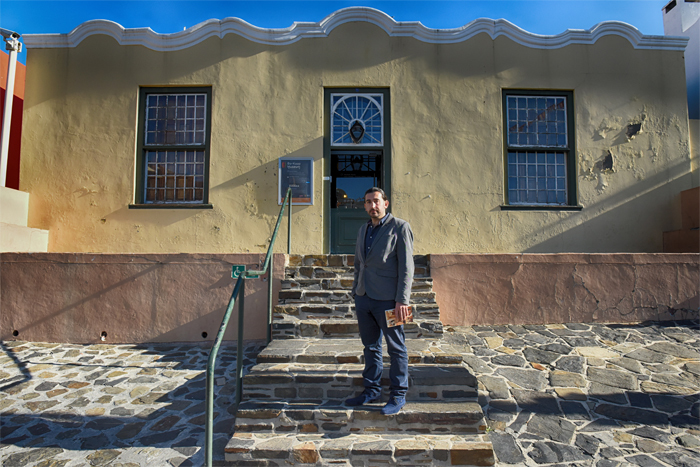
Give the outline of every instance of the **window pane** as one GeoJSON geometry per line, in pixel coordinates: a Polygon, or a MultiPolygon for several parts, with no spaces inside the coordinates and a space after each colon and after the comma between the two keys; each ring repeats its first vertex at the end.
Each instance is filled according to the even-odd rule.
{"type": "Polygon", "coordinates": [[[202,149],[198,151],[145,151],[144,160],[154,162],[146,163],[145,202],[157,202],[161,203],[178,202],[203,202],[203,181],[205,153],[202,149]],[[190,189],[195,186],[200,189],[194,190],[190,189]]]}
{"type": "Polygon", "coordinates": [[[508,144],[512,146],[533,146],[556,147],[568,147],[566,114],[566,97],[559,97],[547,98],[539,96],[526,97],[522,96],[507,96],[508,108],[508,144]],[[523,137],[523,134],[533,135],[530,137],[523,137]],[[517,115],[517,125],[513,123],[517,115]]]}
{"type": "Polygon", "coordinates": [[[558,159],[564,160],[566,156],[564,153],[523,152],[508,152],[508,158],[509,162],[507,168],[508,172],[507,176],[509,204],[566,204],[567,195],[566,176],[566,165],[557,163],[558,159]]]}
{"type": "Polygon", "coordinates": [[[205,124],[206,94],[196,93],[189,94],[184,93],[180,94],[169,94],[147,95],[146,99],[145,118],[146,123],[145,134],[145,145],[164,144],[169,145],[189,143],[204,144],[204,132],[199,139],[194,137],[195,127],[204,130],[205,124]],[[185,116],[197,116],[185,122],[185,116]]]}

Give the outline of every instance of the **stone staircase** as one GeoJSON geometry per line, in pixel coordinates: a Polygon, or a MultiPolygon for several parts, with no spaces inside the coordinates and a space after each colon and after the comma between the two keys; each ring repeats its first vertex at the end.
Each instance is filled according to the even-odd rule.
{"type": "MultiPolygon", "coordinates": [[[[275,309],[275,320],[273,324],[273,339],[308,337],[347,337],[360,338],[354,313],[353,299],[350,295],[353,281],[353,255],[310,255],[305,257],[291,256],[279,297],[279,304],[275,309]]],[[[414,322],[404,326],[407,336],[424,337],[435,337],[443,334],[442,325],[439,319],[439,311],[432,288],[432,281],[428,273],[428,261],[426,256],[415,256],[416,268],[414,282],[412,286],[411,302],[414,306],[414,322]]]]}
{"type": "Polygon", "coordinates": [[[318,465],[370,466],[377,465],[461,465],[488,466],[494,464],[493,450],[487,435],[483,413],[477,401],[477,380],[464,364],[460,350],[442,341],[442,326],[429,272],[429,256],[415,256],[416,270],[412,292],[415,322],[405,326],[409,359],[409,389],[406,406],[396,415],[384,416],[379,412],[388,397],[388,355],[384,346],[385,369],[381,384],[385,389],[382,401],[359,407],[347,407],[342,403],[345,399],[362,391],[363,349],[360,341],[350,292],[353,274],[353,255],[310,255],[306,256],[290,256],[273,322],[273,341],[258,355],[257,363],[243,379],[242,401],[238,408],[235,432],[225,449],[226,465],[249,466],[318,465]]]}

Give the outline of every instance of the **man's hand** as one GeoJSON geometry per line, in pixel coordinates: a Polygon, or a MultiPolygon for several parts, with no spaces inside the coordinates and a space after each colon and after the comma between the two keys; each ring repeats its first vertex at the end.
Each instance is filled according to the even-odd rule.
{"type": "Polygon", "coordinates": [[[411,314],[411,306],[398,302],[396,302],[395,310],[395,314],[397,321],[401,321],[401,322],[405,321],[407,317],[411,314]]]}

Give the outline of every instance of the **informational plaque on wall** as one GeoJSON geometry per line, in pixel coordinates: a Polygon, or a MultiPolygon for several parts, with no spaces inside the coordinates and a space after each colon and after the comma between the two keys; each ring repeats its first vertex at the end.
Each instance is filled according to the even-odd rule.
{"type": "Polygon", "coordinates": [[[284,200],[287,188],[291,187],[292,191],[292,203],[295,205],[313,205],[313,158],[309,157],[307,158],[280,158],[278,171],[279,175],[279,181],[278,204],[281,205],[284,200]]]}

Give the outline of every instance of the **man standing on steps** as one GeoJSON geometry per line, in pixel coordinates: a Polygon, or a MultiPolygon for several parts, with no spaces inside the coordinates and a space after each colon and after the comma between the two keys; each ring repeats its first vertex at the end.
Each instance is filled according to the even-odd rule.
{"type": "Polygon", "coordinates": [[[408,360],[403,325],[388,327],[385,312],[393,308],[397,321],[405,321],[411,310],[409,304],[414,271],[413,254],[413,235],[409,223],[385,213],[390,203],[382,189],[374,187],[365,192],[364,207],[371,219],[359,229],[354,260],[354,279],[352,289],[361,340],[364,346],[365,367],[363,373],[364,391],[358,396],[346,400],[347,406],[359,406],[378,399],[381,395],[381,378],[383,369],[382,348],[382,334],[385,338],[390,358],[390,399],[381,412],[385,415],[397,414],[405,404],[405,398],[408,388],[408,360]]]}

